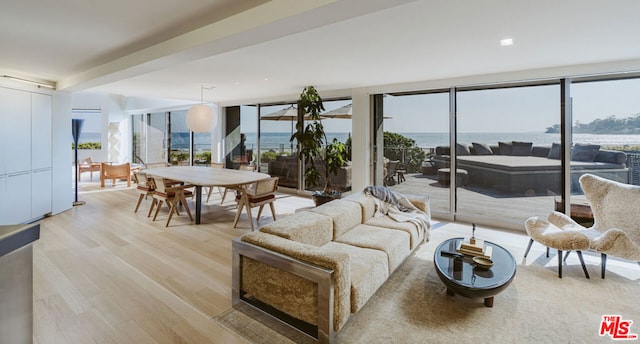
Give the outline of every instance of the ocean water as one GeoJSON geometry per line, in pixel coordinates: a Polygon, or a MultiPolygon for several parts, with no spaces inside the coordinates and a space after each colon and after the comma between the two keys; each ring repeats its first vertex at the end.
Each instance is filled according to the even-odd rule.
{"type": "MultiPolygon", "coordinates": [[[[549,146],[555,142],[560,142],[560,134],[534,133],[481,133],[458,133],[458,142],[470,144],[474,142],[490,144],[496,144],[500,141],[514,141],[533,142],[534,145],[549,146]]],[[[573,134],[573,143],[596,144],[607,146],[621,146],[625,145],[640,146],[640,135],[610,135],[588,134],[573,134]]],[[[432,148],[439,146],[448,145],[449,141],[448,133],[400,133],[401,135],[413,139],[419,147],[426,148],[432,148]]],[[[274,149],[281,147],[289,149],[290,145],[289,141],[290,133],[261,133],[261,147],[263,150],[274,149]]],[[[247,148],[257,147],[255,133],[246,133],[246,144],[247,148]]],[[[349,133],[327,133],[330,140],[334,137],[344,143],[349,136],[349,133]]]]}
{"type": "MultiPolygon", "coordinates": [[[[470,144],[474,142],[490,144],[496,144],[500,141],[518,141],[531,142],[535,145],[550,145],[554,142],[560,142],[560,134],[534,133],[486,133],[458,133],[458,142],[470,144]]],[[[584,134],[573,134],[573,143],[598,144],[604,146],[640,146],[640,135],[584,134]]],[[[261,133],[261,150],[289,151],[291,148],[290,133],[274,132],[261,133]]],[[[413,139],[419,147],[426,148],[447,145],[449,140],[448,133],[399,133],[404,136],[413,139]]],[[[172,146],[177,149],[189,150],[189,132],[173,132],[172,137],[172,146]]],[[[246,149],[257,149],[257,133],[246,133],[246,149]]],[[[100,133],[83,133],[80,139],[80,143],[87,142],[100,142],[100,133]]],[[[335,138],[344,143],[351,133],[341,132],[343,133],[327,133],[329,140],[335,138]]],[[[209,139],[196,137],[195,145],[201,148],[210,146],[209,139]]]]}

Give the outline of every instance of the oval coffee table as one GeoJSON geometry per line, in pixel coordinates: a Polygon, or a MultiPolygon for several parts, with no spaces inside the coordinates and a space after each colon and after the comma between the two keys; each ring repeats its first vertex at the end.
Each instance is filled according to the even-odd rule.
{"type": "Polygon", "coordinates": [[[506,289],[513,279],[516,272],[516,263],[514,258],[507,250],[500,246],[491,242],[485,241],[485,245],[491,245],[493,250],[492,257],[494,264],[490,269],[484,269],[477,267],[473,261],[471,256],[452,256],[445,253],[449,252],[456,253],[456,248],[458,244],[464,238],[453,238],[442,242],[436,249],[434,256],[434,262],[438,276],[447,287],[447,294],[452,295],[458,294],[466,297],[475,298],[484,298],[484,304],[488,307],[493,307],[494,296],[506,289]]]}

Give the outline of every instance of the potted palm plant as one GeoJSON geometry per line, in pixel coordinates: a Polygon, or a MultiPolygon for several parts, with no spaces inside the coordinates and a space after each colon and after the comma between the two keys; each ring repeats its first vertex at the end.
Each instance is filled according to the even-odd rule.
{"type": "Polygon", "coordinates": [[[321,183],[321,168],[324,175],[325,186],[320,190],[314,192],[312,196],[317,205],[341,197],[341,192],[332,188],[331,177],[336,176],[338,172],[345,164],[347,152],[345,144],[340,142],[335,137],[332,141],[328,140],[319,114],[324,110],[323,101],[316,89],[312,85],[304,88],[298,101],[298,107],[308,121],[305,127],[304,121],[296,124],[296,132],[292,134],[290,141],[297,140],[299,149],[297,156],[305,162],[305,187],[312,190],[321,183]]]}

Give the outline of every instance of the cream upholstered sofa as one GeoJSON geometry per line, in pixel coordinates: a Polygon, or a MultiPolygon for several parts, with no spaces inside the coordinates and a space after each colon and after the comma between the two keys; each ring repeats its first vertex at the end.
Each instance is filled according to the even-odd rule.
{"type": "Polygon", "coordinates": [[[376,206],[381,204],[374,197],[361,192],[351,196],[324,204],[308,211],[299,212],[264,226],[258,231],[247,234],[233,241],[233,304],[245,303],[261,309],[322,342],[330,342],[347,321],[351,314],[362,308],[369,299],[391,274],[420,244],[428,239],[430,209],[427,198],[411,196],[405,197],[427,221],[397,221],[386,215],[376,214],[376,206]]]}

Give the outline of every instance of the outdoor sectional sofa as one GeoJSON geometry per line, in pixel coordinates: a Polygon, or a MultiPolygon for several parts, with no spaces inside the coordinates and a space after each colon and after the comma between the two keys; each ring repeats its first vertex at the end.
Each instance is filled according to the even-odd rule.
{"type": "Polygon", "coordinates": [[[396,269],[428,236],[429,205],[426,197],[409,196],[403,199],[415,208],[425,221],[398,221],[397,212],[393,217],[376,213],[376,203],[381,204],[372,196],[360,192],[345,198],[333,201],[307,211],[301,211],[264,226],[258,231],[247,234],[233,241],[233,274],[232,297],[234,306],[242,303],[256,307],[286,322],[322,342],[331,342],[352,314],[362,308],[369,299],[396,269]]]}
{"type": "MultiPolygon", "coordinates": [[[[560,194],[561,176],[561,146],[555,142],[552,146],[535,146],[530,142],[508,141],[489,146],[481,143],[463,144],[457,144],[456,149],[457,159],[457,169],[467,171],[469,184],[476,185],[491,189],[497,189],[503,192],[529,195],[544,194],[560,194]]],[[[587,145],[577,144],[572,147],[571,158],[571,192],[580,192],[579,177],[586,173],[592,174],[623,183],[627,183],[629,179],[629,170],[625,163],[627,158],[625,152],[600,149],[599,145],[587,145]]],[[[449,167],[450,155],[450,150],[448,146],[438,146],[434,160],[437,168],[449,167]]]]}
{"type": "MultiPolygon", "coordinates": [[[[268,174],[279,178],[279,186],[294,188],[297,188],[298,178],[298,160],[296,156],[290,156],[283,155],[275,157],[276,159],[268,163],[268,174]]],[[[351,162],[347,162],[344,166],[339,169],[337,175],[331,177],[332,186],[337,190],[339,190],[343,192],[351,190],[351,162]]],[[[321,176],[321,179],[318,185],[324,185],[324,166],[317,160],[316,165],[321,176]]]]}

